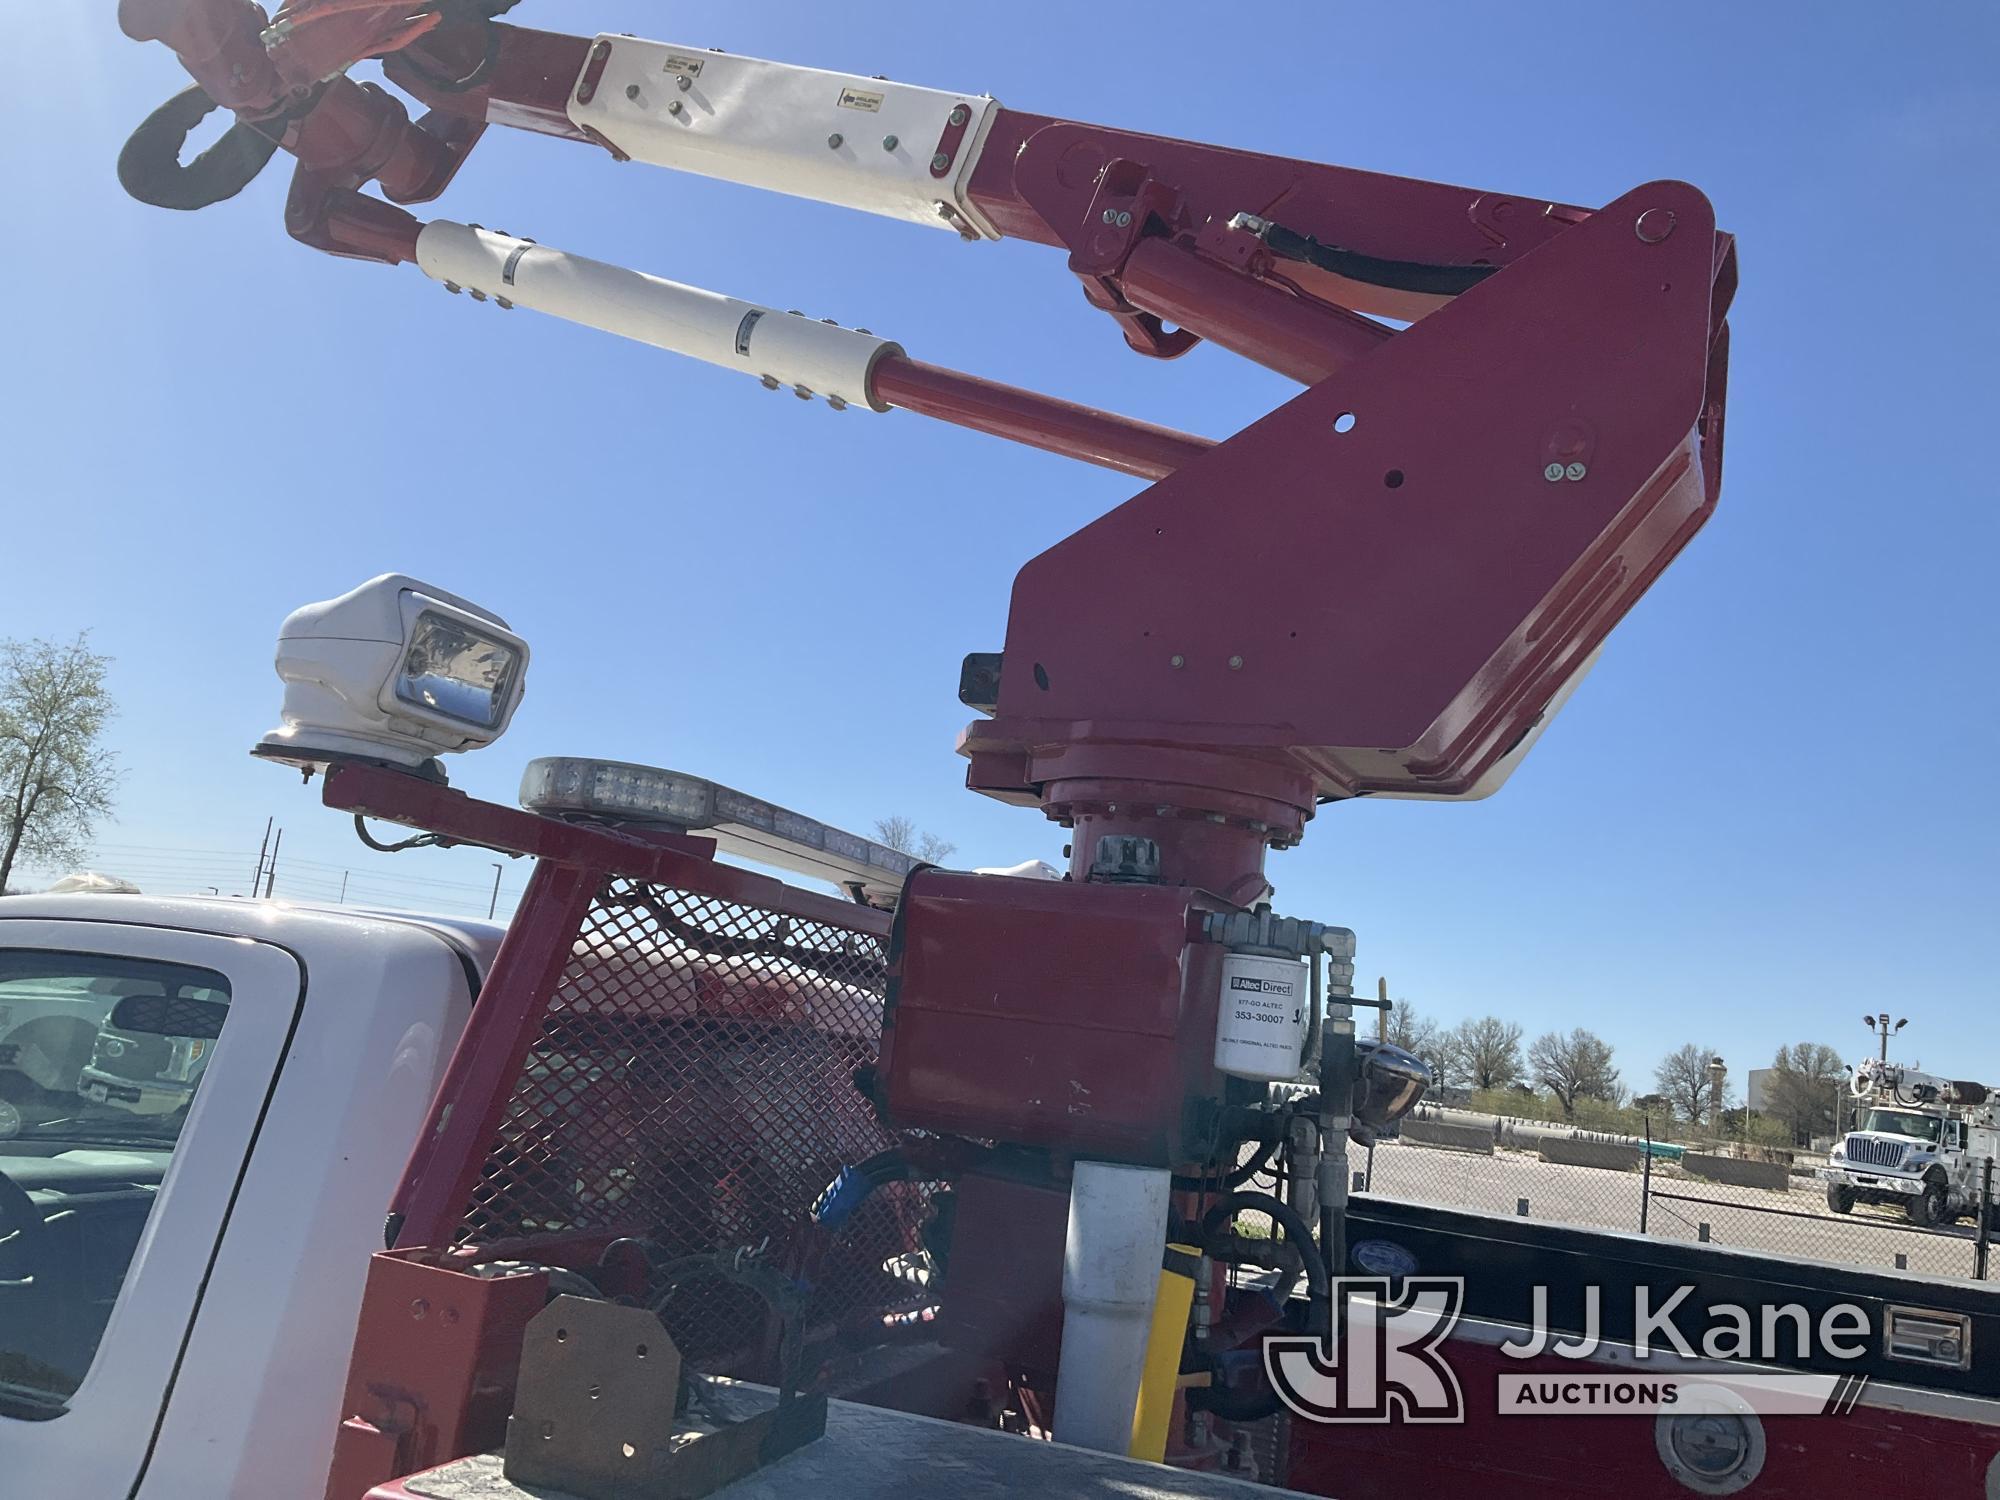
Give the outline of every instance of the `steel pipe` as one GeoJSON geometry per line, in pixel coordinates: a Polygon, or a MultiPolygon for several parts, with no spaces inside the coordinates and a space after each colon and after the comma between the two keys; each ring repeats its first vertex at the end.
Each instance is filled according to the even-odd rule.
{"type": "Polygon", "coordinates": [[[876,404],[900,408],[1149,480],[1162,479],[1215,446],[1214,440],[1112,414],[1050,396],[891,354],[875,363],[870,392],[876,404]]]}

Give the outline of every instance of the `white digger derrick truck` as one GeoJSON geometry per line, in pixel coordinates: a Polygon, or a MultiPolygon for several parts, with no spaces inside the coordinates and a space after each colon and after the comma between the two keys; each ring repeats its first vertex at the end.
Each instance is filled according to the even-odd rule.
{"type": "Polygon", "coordinates": [[[1973,1082],[1948,1079],[1884,1061],[1868,1060],[1855,1069],[1851,1087],[1858,1109],[1856,1124],[1831,1151],[1828,1165],[1820,1170],[1830,1210],[1845,1215],[1859,1202],[1901,1206],[1913,1224],[1924,1227],[1950,1223],[1983,1212],[1994,1218],[1989,1177],[2000,1151],[2000,1089],[1973,1082]]]}

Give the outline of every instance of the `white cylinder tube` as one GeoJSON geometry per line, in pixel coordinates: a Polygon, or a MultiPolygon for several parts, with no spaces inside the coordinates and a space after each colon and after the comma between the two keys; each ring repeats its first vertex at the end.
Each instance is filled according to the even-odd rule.
{"type": "Polygon", "coordinates": [[[885,355],[904,353],[896,343],[875,336],[593,260],[490,231],[442,220],[428,224],[417,239],[417,264],[433,280],[741,372],[842,404],[884,410],[870,395],[872,366],[885,355]]]}
{"type": "Polygon", "coordinates": [[[1056,1441],[1117,1454],[1128,1453],[1162,1264],[1171,1176],[1168,1170],[1079,1160],[1073,1174],[1063,1279],[1065,1311],[1053,1422],[1056,1441]]]}

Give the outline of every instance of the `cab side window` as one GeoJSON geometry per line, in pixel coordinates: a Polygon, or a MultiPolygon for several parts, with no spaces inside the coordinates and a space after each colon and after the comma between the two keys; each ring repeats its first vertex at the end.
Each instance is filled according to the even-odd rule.
{"type": "Polygon", "coordinates": [[[199,967],[113,955],[0,949],[0,1399],[0,1414],[58,1416],[86,1377],[122,1288],[230,1005],[230,986],[222,974],[199,967]]]}

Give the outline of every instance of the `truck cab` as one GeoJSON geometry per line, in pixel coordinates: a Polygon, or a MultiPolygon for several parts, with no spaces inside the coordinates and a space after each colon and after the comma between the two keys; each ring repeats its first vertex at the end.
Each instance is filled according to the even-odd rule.
{"type": "Polygon", "coordinates": [[[1828,1164],[1819,1171],[1831,1211],[1846,1214],[1859,1202],[1900,1206],[1912,1223],[1925,1228],[1980,1213],[1988,1191],[1985,1177],[2000,1138],[1986,1114],[1937,1104],[1876,1103],[1862,1109],[1857,1124],[1830,1153],[1828,1164]]]}
{"type": "Polygon", "coordinates": [[[90,995],[97,1014],[66,1097],[47,1087],[11,1116],[0,1146],[0,1464],[11,1492],[149,1496],[247,1492],[259,1483],[325,1466],[369,1254],[383,1246],[383,1210],[502,934],[494,926],[268,902],[96,895],[11,897],[0,902],[0,1011],[54,994],[90,995]]]}

